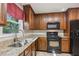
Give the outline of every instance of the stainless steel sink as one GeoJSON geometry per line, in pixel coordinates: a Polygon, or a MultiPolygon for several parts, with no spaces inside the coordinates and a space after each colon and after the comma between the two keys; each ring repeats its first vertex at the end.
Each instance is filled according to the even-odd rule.
{"type": "Polygon", "coordinates": [[[17,44],[13,44],[8,47],[21,47],[23,46],[19,43],[15,43],[17,44]]]}
{"type": "Polygon", "coordinates": [[[27,44],[28,43],[27,40],[23,40],[18,42],[17,42],[11,45],[8,46],[10,47],[21,47],[27,44]]]}

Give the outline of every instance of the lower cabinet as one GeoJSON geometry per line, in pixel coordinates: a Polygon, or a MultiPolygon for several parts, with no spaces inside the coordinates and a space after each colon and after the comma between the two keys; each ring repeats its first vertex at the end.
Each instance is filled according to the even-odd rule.
{"type": "Polygon", "coordinates": [[[36,49],[35,42],[33,42],[30,46],[25,49],[21,54],[18,55],[20,56],[35,56],[36,54],[36,49]]]}
{"type": "Polygon", "coordinates": [[[23,51],[20,55],[19,53],[19,56],[24,56],[25,54],[23,51]]]}
{"type": "Polygon", "coordinates": [[[31,48],[32,52],[32,56],[35,56],[36,54],[36,43],[34,43],[36,42],[32,43],[31,48]]]}
{"type": "Polygon", "coordinates": [[[37,41],[37,50],[43,51],[47,51],[47,38],[45,37],[39,37],[37,41]]]}
{"type": "Polygon", "coordinates": [[[70,52],[70,44],[69,40],[62,40],[61,43],[61,52],[70,52]]]}
{"type": "Polygon", "coordinates": [[[32,56],[31,44],[29,47],[25,49],[25,56],[32,56]]]}

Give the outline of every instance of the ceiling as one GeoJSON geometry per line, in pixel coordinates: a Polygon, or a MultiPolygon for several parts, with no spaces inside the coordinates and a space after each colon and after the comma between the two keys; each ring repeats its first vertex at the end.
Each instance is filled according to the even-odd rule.
{"type": "MultiPolygon", "coordinates": [[[[55,12],[59,12],[66,11],[68,8],[79,7],[79,3],[29,3],[30,4],[32,7],[35,13],[46,13],[55,12]]],[[[23,5],[27,5],[28,3],[24,3],[20,4],[23,5]]]]}

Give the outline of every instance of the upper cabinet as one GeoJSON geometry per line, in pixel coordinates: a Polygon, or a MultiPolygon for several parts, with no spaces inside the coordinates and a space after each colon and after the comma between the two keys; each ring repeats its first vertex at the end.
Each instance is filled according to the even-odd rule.
{"type": "MultiPolygon", "coordinates": [[[[34,21],[35,19],[34,24],[34,29],[36,30],[40,30],[40,24],[41,16],[39,15],[35,15],[35,17],[34,21]]],[[[42,24],[42,23],[41,22],[41,24],[42,24]]]]}
{"type": "Polygon", "coordinates": [[[26,5],[24,6],[23,6],[25,14],[25,21],[29,22],[29,19],[31,15],[30,14],[30,9],[31,11],[30,5],[26,5]]]}
{"type": "Polygon", "coordinates": [[[65,25],[67,25],[67,21],[65,13],[61,13],[59,14],[60,18],[60,29],[67,30],[67,26],[65,25]]]}
{"type": "Polygon", "coordinates": [[[65,30],[66,30],[66,18],[65,13],[61,12],[62,13],[52,13],[40,14],[35,14],[38,16],[35,16],[35,22],[39,22],[37,23],[33,23],[36,24],[36,28],[39,24],[39,28],[42,30],[46,30],[47,28],[47,23],[49,22],[53,22],[51,23],[56,22],[60,22],[60,29],[65,30]]]}
{"type": "MultiPolygon", "coordinates": [[[[52,16],[52,21],[50,22],[60,22],[60,29],[65,30],[66,30],[66,17],[64,12],[60,12],[58,13],[53,13],[52,16]]],[[[50,20],[50,19],[49,18],[49,20],[50,20]]]]}
{"type": "Polygon", "coordinates": [[[6,13],[7,7],[6,9],[6,4],[0,3],[0,25],[5,25],[6,23],[6,13]]]}
{"type": "Polygon", "coordinates": [[[39,19],[38,17],[39,20],[40,18],[40,27],[39,25],[40,29],[41,30],[46,30],[47,28],[47,22],[48,16],[44,14],[41,14],[39,19]]]}
{"type": "Polygon", "coordinates": [[[34,20],[35,22],[34,17],[34,12],[31,7],[30,5],[26,5],[24,6],[25,18],[25,23],[27,21],[29,24],[29,29],[32,30],[34,29],[34,20]]]}
{"type": "Polygon", "coordinates": [[[70,21],[73,20],[79,19],[79,8],[71,8],[69,9],[68,10],[68,18],[70,21]]]}

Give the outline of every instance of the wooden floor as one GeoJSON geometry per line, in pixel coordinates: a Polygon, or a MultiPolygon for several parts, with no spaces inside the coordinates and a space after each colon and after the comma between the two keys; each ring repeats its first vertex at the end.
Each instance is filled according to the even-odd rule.
{"type": "MultiPolygon", "coordinates": [[[[43,52],[37,51],[36,55],[37,53],[37,56],[54,56],[54,54],[53,53],[43,52]]],[[[71,54],[66,53],[62,53],[60,54],[56,54],[56,56],[71,56],[71,54]]]]}

